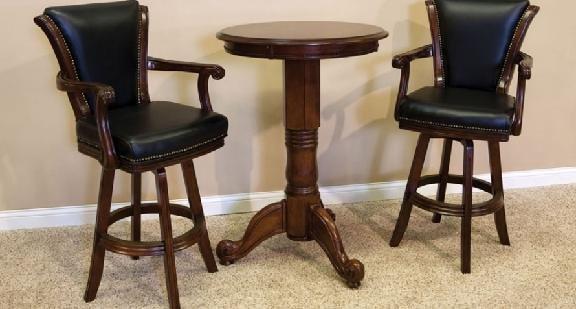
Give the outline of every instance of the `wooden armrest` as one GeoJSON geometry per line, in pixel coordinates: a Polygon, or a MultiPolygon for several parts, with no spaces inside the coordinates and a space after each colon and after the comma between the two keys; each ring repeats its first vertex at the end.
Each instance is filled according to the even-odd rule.
{"type": "Polygon", "coordinates": [[[531,77],[532,70],[533,66],[533,58],[529,55],[525,53],[521,52],[519,52],[516,61],[516,63],[518,66],[519,77],[529,80],[531,77]]]}
{"type": "Polygon", "coordinates": [[[225,70],[221,66],[214,64],[206,64],[160,59],[161,58],[148,57],[147,67],[149,70],[164,71],[175,71],[193,73],[199,74],[197,85],[200,103],[203,111],[213,111],[209,95],[208,84],[209,77],[219,80],[225,76],[225,70]]]}
{"type": "Polygon", "coordinates": [[[408,64],[416,59],[427,58],[432,56],[432,45],[426,45],[404,53],[394,56],[392,61],[392,65],[394,68],[401,69],[408,64]]]}
{"type": "Polygon", "coordinates": [[[148,57],[147,67],[149,70],[162,71],[175,71],[192,73],[203,74],[209,74],[213,78],[217,80],[222,79],[225,75],[225,70],[221,66],[214,64],[206,64],[191,62],[187,62],[171,60],[162,59],[160,58],[148,57]]]}
{"type": "Polygon", "coordinates": [[[406,95],[408,88],[409,81],[410,75],[410,63],[416,59],[427,58],[432,56],[432,45],[427,45],[415,49],[411,51],[394,56],[392,62],[392,66],[395,68],[401,69],[401,76],[395,109],[395,119],[398,120],[398,111],[402,100],[406,95]]]}
{"type": "Polygon", "coordinates": [[[108,85],[100,83],[79,81],[66,78],[61,71],[57,74],[56,83],[57,89],[67,92],[76,92],[74,93],[83,92],[90,92],[105,99],[104,103],[108,103],[115,100],[115,95],[114,91],[112,87],[108,85]]]}
{"type": "Polygon", "coordinates": [[[77,81],[66,78],[61,71],[59,72],[56,79],[57,88],[62,91],[79,93],[90,92],[96,95],[96,105],[94,108],[94,113],[101,148],[101,161],[104,167],[111,168],[115,168],[117,165],[117,158],[109,127],[108,114],[108,105],[115,100],[115,94],[113,89],[111,86],[99,83],[77,81]]]}

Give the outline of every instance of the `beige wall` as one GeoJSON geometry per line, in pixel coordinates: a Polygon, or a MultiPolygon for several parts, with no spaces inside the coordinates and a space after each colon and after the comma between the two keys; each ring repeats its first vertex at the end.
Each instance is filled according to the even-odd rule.
{"type": "MultiPolygon", "coordinates": [[[[282,118],[282,62],[243,58],[226,54],[214,34],[223,27],[243,23],[274,20],[339,20],[377,24],[390,31],[392,36],[382,42],[378,53],[360,57],[323,61],[322,66],[322,122],[319,152],[320,184],[326,186],[406,179],[417,134],[398,130],[391,116],[400,73],[390,67],[391,55],[430,42],[423,0],[305,0],[281,1],[259,0],[182,0],[141,1],[151,8],[150,55],[175,59],[219,63],[227,69],[226,79],[210,83],[215,108],[230,118],[230,134],[225,148],[196,161],[202,195],[215,195],[283,189],[284,152],[282,118]]],[[[0,210],[51,207],[95,203],[100,166],[93,160],[76,153],[73,116],[65,95],[55,90],[54,77],[59,68],[44,34],[32,23],[32,18],[48,6],[84,2],[72,0],[43,0],[0,1],[0,37],[4,38],[0,50],[0,210]]],[[[532,27],[524,48],[535,57],[534,77],[528,87],[524,134],[502,147],[505,171],[571,166],[576,164],[576,131],[574,89],[576,82],[576,21],[572,13],[576,8],[576,1],[547,1],[532,27]]],[[[169,73],[151,73],[151,97],[196,103],[194,77],[169,73]]],[[[419,62],[414,71],[412,88],[431,83],[431,61],[419,62]]],[[[169,168],[171,198],[185,197],[180,172],[169,168]]],[[[128,201],[128,176],[122,173],[116,183],[114,201],[128,201]]],[[[436,170],[440,147],[436,141],[429,157],[428,171],[436,170]]],[[[476,172],[487,172],[485,147],[479,147],[476,172]]],[[[148,175],[144,186],[146,199],[154,199],[152,176],[148,175]]]]}

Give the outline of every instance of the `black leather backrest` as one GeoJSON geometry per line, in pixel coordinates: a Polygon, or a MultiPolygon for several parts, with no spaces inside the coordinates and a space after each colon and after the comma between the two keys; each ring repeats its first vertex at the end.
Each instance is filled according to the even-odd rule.
{"type": "MultiPolygon", "coordinates": [[[[72,54],[80,81],[97,82],[107,84],[114,87],[116,98],[113,108],[138,103],[138,37],[139,5],[137,1],[124,1],[118,2],[54,7],[47,8],[44,13],[50,17],[58,26],[72,54]]],[[[87,96],[88,102],[93,111],[95,97],[87,96]]]]}
{"type": "Polygon", "coordinates": [[[437,6],[442,46],[442,56],[446,86],[453,87],[460,87],[495,91],[502,73],[504,62],[517,25],[529,4],[527,0],[434,0],[437,6]]]}

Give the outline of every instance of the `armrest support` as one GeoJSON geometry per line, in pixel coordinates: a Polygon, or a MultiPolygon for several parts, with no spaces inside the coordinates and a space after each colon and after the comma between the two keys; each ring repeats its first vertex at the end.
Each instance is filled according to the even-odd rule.
{"type": "Polygon", "coordinates": [[[408,89],[410,74],[410,63],[417,59],[432,57],[432,45],[427,45],[415,49],[411,51],[394,56],[392,61],[392,65],[394,68],[401,69],[401,76],[398,94],[395,109],[395,119],[398,120],[398,112],[400,105],[401,100],[405,97],[408,89]]]}
{"type": "Polygon", "coordinates": [[[113,142],[110,131],[108,117],[108,105],[115,100],[115,94],[113,89],[111,86],[99,83],[84,82],[68,79],[64,77],[62,72],[59,72],[56,79],[57,88],[62,91],[74,93],[79,93],[90,92],[96,95],[96,104],[94,113],[97,127],[99,140],[102,150],[102,158],[101,158],[103,166],[109,168],[115,168],[117,165],[117,158],[113,142]]]}
{"type": "Polygon", "coordinates": [[[512,134],[516,136],[520,135],[522,128],[522,122],[524,106],[525,95],[526,87],[526,81],[530,79],[532,74],[533,58],[527,54],[519,51],[516,61],[517,66],[518,64],[518,81],[516,93],[516,100],[514,113],[512,126],[511,128],[512,134]]]}
{"type": "Polygon", "coordinates": [[[199,74],[197,86],[198,87],[199,99],[203,110],[208,111],[213,111],[211,104],[208,87],[208,83],[209,77],[219,80],[225,76],[225,71],[221,66],[214,64],[204,64],[191,62],[187,62],[168,60],[152,57],[148,57],[148,61],[147,66],[148,70],[163,71],[175,71],[193,73],[199,74]]]}

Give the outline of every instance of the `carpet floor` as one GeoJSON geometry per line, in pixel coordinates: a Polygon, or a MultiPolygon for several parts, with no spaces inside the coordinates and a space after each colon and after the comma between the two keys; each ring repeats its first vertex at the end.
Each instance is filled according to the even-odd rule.
{"type": "MultiPolygon", "coordinates": [[[[219,272],[212,274],[207,273],[196,246],[176,253],[180,300],[183,308],[338,308],[342,307],[475,308],[576,308],[576,184],[506,191],[507,218],[512,246],[503,246],[499,244],[492,216],[474,218],[472,229],[472,274],[460,274],[459,218],[445,217],[440,225],[431,223],[430,214],[415,208],[403,242],[398,248],[390,248],[388,244],[399,209],[399,200],[330,206],[337,215],[337,223],[348,255],[364,262],[366,275],[359,290],[349,290],[336,273],[322,250],[313,242],[293,242],[280,235],[267,240],[245,258],[230,266],[219,266],[219,272]]],[[[89,304],[83,302],[82,297],[87,275],[92,237],[92,226],[0,232],[0,308],[163,308],[167,305],[162,257],[147,257],[134,261],[125,256],[107,253],[103,278],[96,300],[89,304]]],[[[213,248],[223,238],[237,239],[241,236],[252,214],[209,217],[207,221],[213,248]]],[[[159,233],[157,220],[148,220],[143,222],[143,239],[153,240],[159,233]]],[[[110,228],[116,236],[128,237],[129,223],[120,222],[110,228]]],[[[175,233],[184,231],[189,224],[186,220],[174,219],[175,233]]],[[[474,199],[482,199],[487,196],[479,194],[474,199]]],[[[457,200],[459,195],[449,197],[457,200]]]]}

